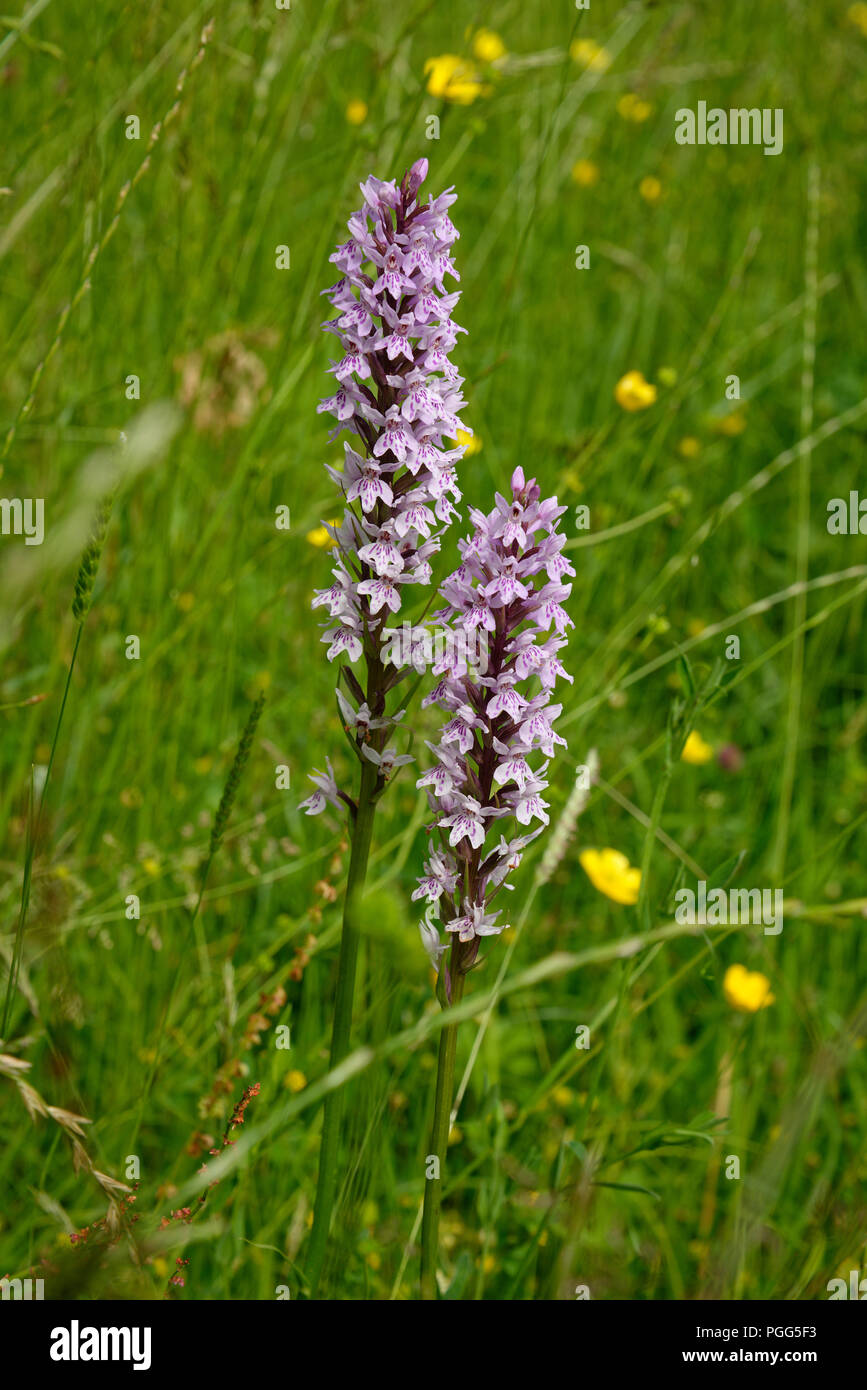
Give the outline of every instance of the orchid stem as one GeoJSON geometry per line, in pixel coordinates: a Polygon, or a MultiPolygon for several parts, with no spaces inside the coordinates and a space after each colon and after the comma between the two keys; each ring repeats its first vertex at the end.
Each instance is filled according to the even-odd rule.
{"type": "MultiPolygon", "coordinates": [[[[433,1126],[429,1153],[426,1158],[426,1164],[435,1155],[439,1174],[435,1177],[426,1177],[423,1210],[421,1242],[421,1295],[423,1300],[437,1300],[436,1270],[438,1250],[439,1219],[442,1200],[445,1162],[451,1125],[451,1113],[454,1090],[457,1034],[458,1024],[453,1024],[442,1029],[440,1037],[433,1126]]],[[[463,995],[465,976],[459,968],[460,943],[456,938],[453,942],[449,966],[451,985],[450,1008],[459,1003],[463,995]]]]}
{"type": "MultiPolygon", "coordinates": [[[[362,764],[360,790],[352,834],[351,851],[344,910],[329,1069],[333,1070],[349,1051],[353,1003],[359,943],[358,910],[366,878],[375,809],[373,795],[379,771],[374,763],[364,760],[362,764]]],[[[316,1298],[322,1271],[337,1187],[339,1144],[345,1106],[345,1088],[341,1086],[327,1094],[324,1102],[323,1125],[314,1216],[307,1266],[309,1297],[316,1298]]]]}

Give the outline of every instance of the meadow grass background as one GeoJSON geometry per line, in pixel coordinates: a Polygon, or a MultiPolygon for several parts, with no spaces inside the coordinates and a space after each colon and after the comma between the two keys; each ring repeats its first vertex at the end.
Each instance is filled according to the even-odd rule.
{"type": "MultiPolygon", "coordinates": [[[[561,864],[536,890],[505,979],[548,961],[549,976],[504,994],[480,1035],[478,1018],[461,1025],[458,1076],[478,1040],[449,1156],[441,1265],[452,1299],[599,1298],[824,1298],[827,1279],[867,1262],[864,888],[866,540],[826,533],[826,501],[865,484],[864,170],[867,36],[844,5],[666,4],[474,4],[226,3],[200,62],[191,69],[209,6],[81,4],[32,4],[19,28],[0,20],[3,163],[0,234],[3,496],[45,498],[44,546],[1,539],[0,949],[7,972],[21,893],[31,766],[45,767],[76,633],[69,603],[95,489],[93,456],[127,432],[139,470],[120,488],[73,677],[39,840],[22,971],[4,1050],[32,1062],[27,1078],[46,1102],[89,1117],[86,1146],[96,1168],[123,1180],[128,1154],[141,1158],[139,1267],[121,1240],[102,1264],[68,1236],[105,1215],[106,1198],[50,1117],[31,1122],[15,1085],[0,1076],[0,1275],[45,1271],[48,1295],[161,1297],[179,1249],[156,1249],[153,1234],[201,1165],[192,1136],[219,1136],[245,1084],[259,1081],[244,1138],[195,1226],[181,1298],[301,1297],[321,1120],[314,1087],[325,1073],[347,845],[337,816],[299,816],[308,771],[330,755],[341,778],[354,778],[309,597],[330,571],[316,528],[339,510],[322,464],[338,454],[314,405],[329,389],[322,289],[336,278],[328,260],[368,172],[391,178],[424,153],[432,192],[455,183],[467,417],[483,446],[461,465],[464,504],[487,508],[517,463],[566,503],[576,571],[563,727],[570,749],[551,767],[554,822],[591,747],[603,775],[561,864]],[[705,679],[734,633],[742,653],[695,722],[713,750],[738,745],[742,769],[676,763],[661,808],[647,889],[652,928],[668,925],[684,858],[710,878],[742,853],[735,886],[783,888],[787,919],[779,937],[749,927],[652,940],[625,961],[615,947],[640,929],[636,911],[598,893],[577,862],[581,848],[612,846],[641,864],[685,645],[697,681],[705,679]],[[785,151],[676,146],[674,111],[697,104],[784,108],[785,151]],[[197,951],[188,910],[240,731],[258,691],[268,698],[226,836],[209,874],[197,951]],[[466,106],[427,93],[424,62],[443,53],[468,55],[478,26],[496,30],[509,54],[466,106]],[[734,961],[768,976],[776,1002],[753,1015],[731,1009],[721,982],[734,961]],[[614,384],[631,369],[658,386],[655,405],[632,415],[615,404],[614,384]],[[605,71],[568,57],[576,37],[605,46],[605,71]],[[812,302],[816,310],[814,388],[801,379],[812,302]],[[626,92],[652,105],[641,122],[617,111],[626,92]],[[804,266],[811,215],[819,227],[816,277],[804,266]],[[184,87],[142,170],[151,130],[173,106],[180,69],[184,87]],[[579,159],[596,165],[597,181],[581,187],[571,173],[579,159]],[[125,918],[126,895],[140,895],[141,922],[125,918]],[[741,377],[741,402],[723,397],[730,373],[741,377]],[[174,987],[170,1025],[159,1045],[160,1015],[174,987]],[[286,999],[257,1022],[263,993],[286,999]],[[580,1023],[592,1025],[589,1051],[574,1046],[580,1023]],[[725,1179],[726,1155],[740,1157],[741,1179],[725,1179]],[[291,1027],[291,1049],[275,1047],[276,1025],[291,1027]],[[590,246],[590,269],[575,269],[576,245],[590,246]],[[274,786],[277,765],[291,769],[291,791],[274,786]],[[350,100],[367,104],[360,125],[346,119],[350,100]],[[141,400],[124,398],[128,375],[140,377],[141,400]],[[127,116],[140,116],[141,140],[125,138],[127,116]],[[140,637],[140,660],[125,658],[127,635],[140,637]],[[589,533],[571,518],[589,505],[589,533]]],[[[350,1084],[348,1151],[324,1297],[416,1297],[416,1230],[433,1096],[437,1007],[410,897],[424,852],[426,803],[403,773],[377,814],[354,1037],[380,1050],[350,1084]]],[[[492,989],[510,934],[491,941],[467,997],[492,989]]],[[[517,875],[513,922],[532,889],[544,838],[517,875]]]]}

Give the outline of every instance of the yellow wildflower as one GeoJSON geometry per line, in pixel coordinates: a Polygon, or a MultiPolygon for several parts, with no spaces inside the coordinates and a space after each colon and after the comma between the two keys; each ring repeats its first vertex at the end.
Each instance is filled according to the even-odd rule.
{"type": "Polygon", "coordinates": [[[457,445],[465,448],[465,456],[468,457],[480,452],[483,446],[481,438],[476,434],[470,434],[463,430],[458,430],[456,440],[457,445]]]}
{"type": "Polygon", "coordinates": [[[506,56],[507,50],[500,36],[495,32],[485,28],[480,28],[473,38],[472,49],[474,55],[480,62],[493,63],[506,56]]]}
{"type": "Polygon", "coordinates": [[[657,400],[657,390],[656,386],[648,382],[640,371],[634,370],[625,374],[618,382],[614,391],[616,401],[624,409],[631,412],[635,412],[649,407],[657,400]]]}
{"type": "Polygon", "coordinates": [[[299,1070],[291,1070],[287,1075],[283,1084],[293,1093],[297,1093],[303,1090],[307,1084],[306,1076],[299,1070]]]}
{"type": "Polygon", "coordinates": [[[253,700],[259,695],[264,693],[271,688],[272,681],[272,677],[270,672],[266,670],[259,670],[248,683],[246,688],[245,693],[249,699],[253,700]]]}
{"type": "Polygon", "coordinates": [[[483,446],[482,441],[477,434],[472,434],[463,430],[458,430],[455,438],[447,437],[447,442],[453,447],[463,447],[465,451],[465,456],[469,457],[481,451],[483,446]]]}
{"type": "Polygon", "coordinates": [[[692,730],[687,739],[681,755],[681,760],[689,764],[700,765],[707,763],[713,756],[713,749],[696,730],[692,730]]]}
{"type": "Polygon", "coordinates": [[[367,117],[368,113],[368,106],[363,100],[356,98],[349,101],[345,110],[345,116],[347,121],[350,125],[357,126],[361,125],[367,117]]]}
{"type": "Polygon", "coordinates": [[[659,201],[662,193],[662,185],[659,179],[654,176],[646,176],[641,181],[639,185],[639,193],[646,202],[653,204],[659,201]]]}
{"type": "Polygon", "coordinates": [[[626,93],[617,101],[617,111],[624,119],[639,123],[644,121],[653,113],[653,104],[639,97],[634,93],[626,93]]]}
{"type": "Polygon", "coordinates": [[[470,61],[453,54],[444,54],[427,60],[423,69],[428,78],[427,90],[432,95],[457,104],[469,105],[479,96],[488,95],[491,89],[482,83],[478,69],[470,61]]]}
{"type": "Polygon", "coordinates": [[[742,433],[746,427],[746,420],[742,410],[735,410],[715,421],[714,427],[718,433],[728,437],[734,437],[742,433]]]}
{"type": "Polygon", "coordinates": [[[850,22],[860,29],[862,34],[867,38],[867,3],[854,3],[847,9],[847,17],[850,22]]]}
{"type": "MultiPolygon", "coordinates": [[[[322,548],[333,547],[335,543],[332,537],[324,525],[308,532],[306,537],[309,543],[315,547],[322,548]]],[[[336,519],[331,519],[329,523],[334,526],[339,524],[336,519]]]]}
{"type": "Polygon", "coordinates": [[[640,869],[630,866],[627,856],[612,848],[583,850],[579,856],[579,861],[594,887],[612,900],[623,905],[632,905],[638,901],[641,878],[640,869]]]}
{"type": "Polygon", "coordinates": [[[770,988],[770,980],[760,972],[750,972],[741,964],[733,964],[726,971],[723,982],[723,989],[726,1000],[731,1007],[743,1012],[755,1012],[773,1003],[775,998],[770,988]]]}
{"type": "Polygon", "coordinates": [[[611,56],[604,48],[591,39],[576,39],[571,45],[569,51],[571,58],[586,69],[596,72],[605,72],[611,63],[611,56]]]}
{"type": "Polygon", "coordinates": [[[588,159],[580,159],[572,166],[571,175],[574,182],[581,187],[590,187],[597,183],[599,176],[599,170],[597,165],[588,159]]]}
{"type": "Polygon", "coordinates": [[[685,436],[679,443],[677,447],[680,454],[683,458],[690,459],[694,459],[699,456],[701,449],[700,441],[695,436],[685,436]]]}

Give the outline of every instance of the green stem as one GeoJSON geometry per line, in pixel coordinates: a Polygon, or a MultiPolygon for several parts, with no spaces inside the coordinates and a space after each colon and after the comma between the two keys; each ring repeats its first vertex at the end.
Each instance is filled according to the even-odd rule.
{"type": "MultiPolygon", "coordinates": [[[[666,766],[657,785],[649,819],[647,823],[640,867],[640,882],[637,906],[637,918],[640,930],[649,930],[651,923],[649,908],[649,890],[650,868],[663,808],[672,774],[672,768],[666,766]]],[[[624,970],[624,980],[628,972],[624,970]]]]}
{"type": "Polygon", "coordinates": [[[22,892],[13,957],[10,968],[4,1005],[0,1038],[5,1036],[13,998],[17,983],[22,955],[25,930],[30,898],[33,864],[41,826],[47,787],[53,767],[73,673],[83,631],[83,621],[78,626],[50,751],[49,759],[25,856],[22,892]]]}
{"type": "MultiPolygon", "coordinates": [[[[359,943],[358,910],[366,878],[375,809],[373,798],[378,772],[376,765],[365,759],[362,764],[361,781],[356,815],[352,829],[352,841],[343,919],[329,1069],[333,1069],[349,1052],[353,1002],[359,943]]],[[[345,1104],[345,1087],[341,1086],[327,1094],[324,1102],[323,1123],[317,1190],[307,1267],[310,1299],[317,1297],[338,1181],[338,1154],[345,1104]]]]}
{"type": "MultiPolygon", "coordinates": [[[[451,1113],[454,1090],[456,1048],[458,1024],[453,1024],[442,1029],[440,1037],[433,1127],[428,1161],[435,1155],[438,1161],[439,1177],[426,1178],[424,1197],[421,1242],[421,1295],[423,1300],[437,1300],[436,1273],[439,1223],[444,1172],[451,1120],[451,1113]]],[[[459,943],[456,938],[453,942],[449,966],[451,983],[451,1006],[458,1004],[462,997],[466,977],[459,969],[459,943]]]]}

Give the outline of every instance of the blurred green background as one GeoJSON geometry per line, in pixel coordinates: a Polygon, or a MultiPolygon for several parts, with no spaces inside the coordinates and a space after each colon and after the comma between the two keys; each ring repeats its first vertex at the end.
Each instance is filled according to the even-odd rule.
{"type": "MultiPolygon", "coordinates": [[[[424,153],[432,192],[455,184],[461,368],[477,445],[460,466],[464,505],[488,508],[518,463],[564,502],[576,571],[563,726],[570,748],[551,768],[552,827],[593,747],[602,779],[548,882],[538,882],[543,836],[518,874],[512,921],[530,903],[505,979],[563,952],[593,957],[505,994],[489,1021],[463,1024],[457,1069],[467,1080],[450,1154],[443,1229],[442,1284],[457,1299],[670,1298],[824,1298],[828,1279],[867,1262],[864,881],[867,540],[827,534],[827,501],[865,485],[864,190],[867,6],[744,3],[555,4],[226,3],[201,50],[209,6],[38,3],[0,24],[4,151],[0,195],[2,496],[45,498],[45,545],[0,539],[0,892],[3,975],[12,956],[27,845],[31,766],[44,773],[77,631],[69,604],[102,459],[126,465],[76,662],[41,824],[20,979],[4,1047],[45,1103],[91,1119],[78,1172],[56,1117],[28,1117],[14,1064],[0,1078],[0,1275],[44,1271],[50,1295],[161,1297],[180,1251],[159,1246],[159,1224],[177,1205],[248,1083],[262,1084],[246,1115],[249,1146],[211,1194],[203,1221],[167,1233],[194,1236],[179,1299],[300,1296],[322,1117],[312,1088],[325,1072],[347,849],[339,818],[299,816],[308,771],[329,756],[346,785],[354,776],[310,599],[331,567],[321,523],[340,509],[322,464],[340,456],[314,406],[331,389],[321,290],[336,278],[328,260],[369,172],[391,179],[424,153]],[[779,937],[749,928],[665,937],[619,959],[616,944],[642,928],[636,911],[595,888],[577,856],[595,847],[646,863],[651,926],[671,923],[674,887],[737,870],[733,885],[784,890],[787,916],[779,937]],[[675,111],[710,106],[783,108],[785,150],[676,145],[675,111]],[[188,923],[211,826],[250,701],[268,695],[227,834],[208,877],[197,947],[188,923]],[[106,1197],[87,1165],[123,1181],[137,1155],[140,1260],[104,1229],[69,1239],[105,1216],[106,1197]],[[686,649],[695,681],[713,683],[686,760],[666,769],[665,726],[689,679],[677,657],[686,649]],[[733,963],[764,976],[774,1001],[751,1011],[723,984],[733,963]],[[614,388],[638,371],[646,408],[623,409],[614,388]],[[590,1049],[575,1049],[577,1025],[590,1024],[590,1049]]],[[[404,772],[378,814],[354,1036],[384,1050],[350,1083],[350,1147],[323,1294],[336,1298],[416,1297],[418,1216],[432,1103],[435,1039],[392,1040],[438,1011],[410,897],[424,852],[426,803],[404,772]]],[[[491,989],[510,942],[494,939],[470,992],[491,989]]],[[[451,530],[437,578],[448,572],[463,523],[451,530]]],[[[437,721],[415,711],[416,753],[437,721]]]]}

